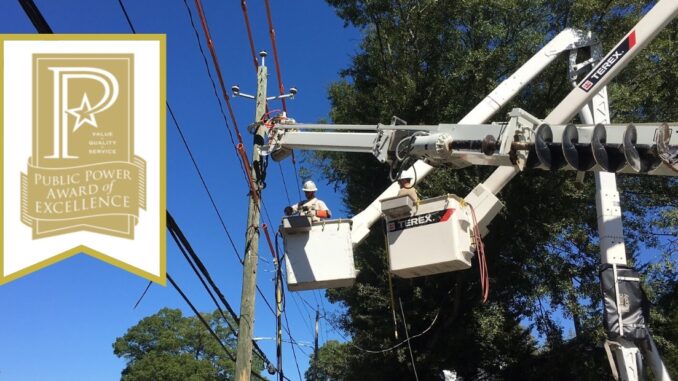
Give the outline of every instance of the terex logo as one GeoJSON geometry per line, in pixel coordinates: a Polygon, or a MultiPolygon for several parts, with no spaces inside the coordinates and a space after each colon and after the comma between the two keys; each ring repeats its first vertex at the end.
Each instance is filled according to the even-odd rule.
{"type": "Polygon", "coordinates": [[[613,52],[611,56],[607,58],[607,59],[593,74],[590,78],[597,80],[601,77],[624,55],[622,52],[617,51],[613,52]]]}
{"type": "Polygon", "coordinates": [[[389,232],[400,231],[409,228],[431,224],[448,220],[454,211],[452,208],[443,210],[424,214],[419,216],[409,217],[389,222],[387,227],[389,232]]]}
{"type": "Polygon", "coordinates": [[[613,52],[608,55],[602,62],[579,86],[583,90],[587,92],[609,72],[636,44],[636,38],[635,31],[632,31],[627,38],[622,41],[613,52]]]}

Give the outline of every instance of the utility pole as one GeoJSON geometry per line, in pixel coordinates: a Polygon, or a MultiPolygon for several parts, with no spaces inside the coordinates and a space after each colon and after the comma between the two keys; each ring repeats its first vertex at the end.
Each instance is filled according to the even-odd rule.
{"type": "MultiPolygon", "coordinates": [[[[250,177],[252,181],[249,200],[246,236],[245,255],[243,266],[243,282],[240,309],[240,318],[235,375],[235,381],[249,381],[251,376],[255,302],[256,278],[258,263],[261,192],[265,175],[265,167],[261,159],[261,149],[264,144],[266,129],[263,122],[267,107],[267,101],[293,99],[298,90],[291,86],[288,94],[267,97],[267,79],[268,73],[265,63],[266,51],[260,51],[261,63],[258,67],[257,74],[257,93],[255,97],[241,92],[238,86],[232,86],[233,95],[257,101],[256,106],[253,140],[252,161],[250,177]]],[[[282,366],[282,325],[281,321],[282,309],[282,279],[280,274],[279,263],[277,263],[278,274],[276,283],[276,299],[278,307],[277,315],[278,335],[278,368],[279,378],[283,379],[282,366]]]]}
{"type": "MultiPolygon", "coordinates": [[[[254,323],[256,276],[257,272],[258,262],[260,211],[260,197],[258,193],[262,180],[262,168],[260,157],[261,147],[264,142],[265,127],[260,122],[266,112],[267,92],[267,68],[265,64],[266,52],[260,52],[261,62],[258,68],[257,77],[258,85],[257,89],[254,139],[253,143],[251,177],[254,185],[249,198],[245,253],[243,271],[243,281],[240,312],[240,318],[235,375],[236,381],[249,381],[251,373],[254,323]]],[[[239,90],[235,95],[239,95],[239,90]]]]}

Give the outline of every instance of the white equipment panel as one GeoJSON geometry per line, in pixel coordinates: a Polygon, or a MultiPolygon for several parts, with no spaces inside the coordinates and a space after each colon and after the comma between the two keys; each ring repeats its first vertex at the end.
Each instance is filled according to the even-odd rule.
{"type": "Polygon", "coordinates": [[[446,195],[421,201],[410,210],[403,214],[403,206],[409,203],[407,196],[390,198],[382,200],[382,210],[386,216],[389,251],[390,270],[394,274],[404,278],[410,278],[466,269],[471,268],[471,260],[474,254],[471,242],[471,224],[467,215],[466,208],[453,196],[446,195]]]}
{"type": "Polygon", "coordinates": [[[281,229],[284,240],[288,290],[293,291],[346,287],[353,285],[356,275],[353,256],[351,236],[351,221],[346,219],[332,220],[325,220],[313,223],[309,221],[306,228],[296,220],[308,218],[302,217],[285,217],[281,229]]]}

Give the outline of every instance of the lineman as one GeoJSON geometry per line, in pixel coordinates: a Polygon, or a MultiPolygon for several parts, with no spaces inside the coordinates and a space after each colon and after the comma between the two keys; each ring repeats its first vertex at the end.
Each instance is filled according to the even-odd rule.
{"type": "Polygon", "coordinates": [[[398,182],[401,188],[396,196],[409,196],[415,203],[419,201],[418,194],[412,183],[411,185],[412,177],[404,173],[401,173],[398,179],[398,182]]]}
{"type": "Polygon", "coordinates": [[[302,190],[305,192],[306,199],[285,208],[285,214],[288,215],[296,214],[301,215],[305,215],[311,217],[314,222],[320,221],[320,219],[331,218],[331,213],[324,202],[315,197],[317,191],[317,187],[313,181],[309,180],[303,184],[302,190]]]}

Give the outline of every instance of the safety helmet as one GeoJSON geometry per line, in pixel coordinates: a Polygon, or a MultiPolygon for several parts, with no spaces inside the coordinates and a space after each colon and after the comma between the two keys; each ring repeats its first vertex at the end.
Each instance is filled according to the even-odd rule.
{"type": "Polygon", "coordinates": [[[410,175],[404,172],[400,172],[402,173],[398,176],[398,181],[403,180],[412,180],[413,177],[410,175]]]}
{"type": "Polygon", "coordinates": [[[317,191],[317,188],[314,182],[310,180],[307,180],[303,185],[303,186],[302,190],[305,192],[313,192],[317,191]]]}

